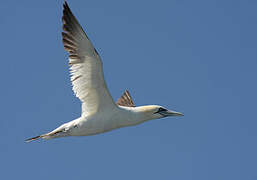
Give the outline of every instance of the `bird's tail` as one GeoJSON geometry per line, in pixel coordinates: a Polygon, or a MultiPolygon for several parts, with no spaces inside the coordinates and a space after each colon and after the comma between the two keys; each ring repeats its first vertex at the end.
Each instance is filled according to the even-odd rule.
{"type": "Polygon", "coordinates": [[[51,132],[44,134],[34,137],[30,138],[25,140],[25,142],[29,142],[43,138],[41,139],[52,139],[54,138],[67,136],[67,134],[63,134],[63,130],[59,130],[59,128],[56,129],[51,132]]]}
{"type": "Polygon", "coordinates": [[[46,139],[46,140],[55,138],[69,136],[69,132],[67,130],[67,124],[68,123],[64,124],[52,131],[48,133],[44,134],[34,137],[30,138],[25,140],[25,142],[29,142],[40,139],[46,139]]]}
{"type": "Polygon", "coordinates": [[[50,139],[54,138],[54,134],[50,132],[50,133],[45,134],[30,138],[25,140],[25,142],[30,142],[36,140],[38,140],[42,138],[43,139],[50,139]]]}
{"type": "Polygon", "coordinates": [[[30,142],[36,140],[37,140],[44,137],[46,135],[41,135],[39,136],[33,137],[25,140],[25,142],[30,142]]]}

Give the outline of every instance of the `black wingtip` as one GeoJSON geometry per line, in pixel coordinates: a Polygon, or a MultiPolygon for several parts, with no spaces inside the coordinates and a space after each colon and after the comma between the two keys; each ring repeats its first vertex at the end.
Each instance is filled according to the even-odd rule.
{"type": "Polygon", "coordinates": [[[63,9],[66,10],[64,9],[70,10],[69,6],[66,0],[63,5],[63,9]]]}

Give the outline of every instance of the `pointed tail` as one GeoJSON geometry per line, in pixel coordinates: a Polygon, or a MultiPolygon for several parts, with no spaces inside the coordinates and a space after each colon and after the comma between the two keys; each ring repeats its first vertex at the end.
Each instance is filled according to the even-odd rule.
{"type": "Polygon", "coordinates": [[[60,130],[57,130],[59,131],[54,130],[54,131],[44,134],[34,137],[30,138],[25,140],[25,142],[29,142],[43,138],[41,139],[50,139],[58,137],[61,137],[66,136],[61,133],[64,131],[60,130]]]}
{"type": "Polygon", "coordinates": [[[40,138],[44,137],[44,135],[40,135],[40,136],[33,137],[25,140],[25,142],[29,142],[40,139],[40,138]]]}
{"type": "Polygon", "coordinates": [[[70,134],[67,134],[65,130],[64,130],[62,126],[48,133],[44,134],[34,137],[30,138],[25,140],[25,142],[29,142],[43,138],[41,139],[52,139],[54,138],[67,136],[70,134]]]}

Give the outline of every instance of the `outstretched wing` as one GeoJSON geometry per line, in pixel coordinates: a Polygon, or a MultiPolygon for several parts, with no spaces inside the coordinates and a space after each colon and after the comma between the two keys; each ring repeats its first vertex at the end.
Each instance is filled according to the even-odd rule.
{"type": "Polygon", "coordinates": [[[63,15],[62,19],[63,23],[63,30],[62,34],[64,47],[69,54],[69,61],[71,77],[71,81],[73,86],[73,90],[76,96],[81,100],[82,104],[82,115],[92,113],[99,111],[104,108],[115,106],[115,104],[107,88],[103,73],[102,66],[102,62],[99,55],[95,49],[84,31],[75,17],[72,13],[66,1],[63,6],[63,15]]]}
{"type": "Polygon", "coordinates": [[[116,104],[120,105],[120,106],[135,107],[135,105],[128,90],[126,90],[121,97],[117,100],[116,104]]]}

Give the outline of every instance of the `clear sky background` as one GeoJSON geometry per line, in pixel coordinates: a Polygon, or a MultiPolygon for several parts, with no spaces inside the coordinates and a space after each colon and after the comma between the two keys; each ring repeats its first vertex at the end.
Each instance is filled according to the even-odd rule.
{"type": "Polygon", "coordinates": [[[159,104],[171,109],[185,113],[185,117],[169,118],[151,121],[137,126],[119,129],[100,135],[85,137],[73,137],[25,143],[25,139],[47,132],[64,123],[80,116],[80,102],[73,94],[69,78],[67,54],[63,48],[61,40],[61,31],[62,1],[9,0],[11,1],[1,1],[0,11],[1,67],[0,75],[1,85],[1,99],[0,103],[1,115],[0,148],[0,179],[35,179],[39,180],[54,179],[66,180],[71,179],[106,179],[189,180],[257,180],[257,146],[256,142],[257,132],[256,104],[257,100],[257,1],[253,0],[132,0],[128,1],[114,0],[68,0],[69,5],[102,57],[107,84],[114,99],[118,99],[126,88],[130,91],[136,105],[159,104]]]}

